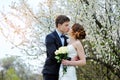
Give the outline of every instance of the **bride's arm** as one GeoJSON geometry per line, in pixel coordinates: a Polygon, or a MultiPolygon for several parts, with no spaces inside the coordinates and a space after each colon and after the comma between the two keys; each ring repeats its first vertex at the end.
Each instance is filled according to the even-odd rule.
{"type": "Polygon", "coordinates": [[[63,60],[62,63],[64,65],[77,66],[82,66],[86,64],[86,59],[84,50],[82,45],[79,41],[76,45],[76,47],[78,55],[79,60],[75,61],[76,60],[67,61],[69,60],[63,60]]]}

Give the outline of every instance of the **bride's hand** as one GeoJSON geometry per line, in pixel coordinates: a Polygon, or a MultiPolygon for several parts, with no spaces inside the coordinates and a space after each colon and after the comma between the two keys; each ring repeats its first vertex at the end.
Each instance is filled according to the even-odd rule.
{"type": "Polygon", "coordinates": [[[63,65],[67,65],[68,67],[69,63],[68,65],[69,61],[70,60],[67,60],[63,59],[62,62],[63,65]]]}

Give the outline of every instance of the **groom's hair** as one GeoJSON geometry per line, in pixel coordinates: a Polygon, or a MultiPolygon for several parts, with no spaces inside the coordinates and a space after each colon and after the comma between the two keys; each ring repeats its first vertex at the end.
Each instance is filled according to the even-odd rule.
{"type": "Polygon", "coordinates": [[[57,28],[58,26],[58,24],[63,24],[65,22],[69,22],[70,21],[69,17],[68,17],[65,15],[60,15],[56,18],[55,23],[57,28]]]}

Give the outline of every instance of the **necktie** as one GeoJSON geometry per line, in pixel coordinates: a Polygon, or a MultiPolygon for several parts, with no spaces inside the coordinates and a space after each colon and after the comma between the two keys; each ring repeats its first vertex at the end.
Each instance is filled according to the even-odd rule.
{"type": "Polygon", "coordinates": [[[64,36],[62,33],[61,38],[65,38],[65,34],[64,36]]]}

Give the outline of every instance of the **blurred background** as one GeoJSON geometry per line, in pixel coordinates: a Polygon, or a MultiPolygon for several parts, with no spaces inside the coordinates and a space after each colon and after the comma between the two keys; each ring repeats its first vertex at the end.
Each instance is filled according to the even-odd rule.
{"type": "Polygon", "coordinates": [[[46,57],[45,50],[44,40],[46,35],[55,29],[55,18],[59,15],[61,14],[66,15],[71,19],[70,26],[77,22],[84,26],[85,29],[87,34],[86,38],[82,43],[84,47],[86,55],[87,60],[87,64],[85,66],[81,67],[76,66],[78,80],[120,80],[120,5],[120,1],[118,0],[0,0],[0,80],[42,80],[42,76],[41,72],[46,57]]]}

